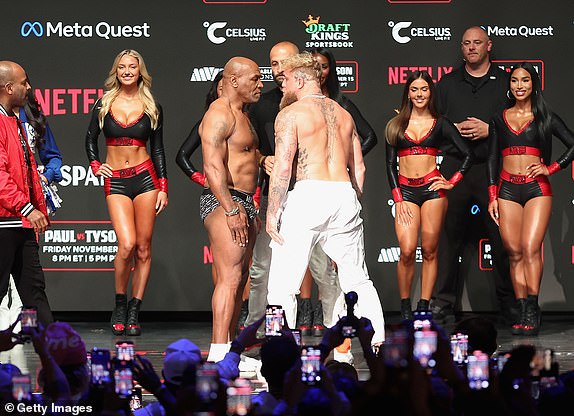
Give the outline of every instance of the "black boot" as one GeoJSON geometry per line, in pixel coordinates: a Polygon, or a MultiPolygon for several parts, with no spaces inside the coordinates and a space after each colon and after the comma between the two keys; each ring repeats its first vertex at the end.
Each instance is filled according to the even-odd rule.
{"type": "Polygon", "coordinates": [[[325,327],[323,321],[323,309],[321,300],[318,301],[313,311],[312,335],[316,337],[322,337],[325,331],[325,327]]]}
{"type": "Polygon", "coordinates": [[[242,331],[245,327],[245,322],[248,316],[249,310],[249,301],[248,299],[243,301],[241,307],[238,322],[238,327],[239,331],[242,331]]]}
{"type": "Polygon", "coordinates": [[[128,303],[127,322],[126,335],[133,336],[137,336],[141,335],[141,329],[138,320],[138,316],[142,301],[136,298],[132,298],[128,303]]]}
{"type": "Polygon", "coordinates": [[[519,306],[520,310],[520,316],[517,322],[514,323],[511,328],[511,333],[514,335],[524,335],[524,326],[526,321],[527,299],[521,298],[516,301],[519,306]]]}
{"type": "Polygon", "coordinates": [[[313,310],[310,298],[301,298],[299,304],[297,312],[297,322],[296,326],[301,332],[301,336],[311,336],[311,331],[313,316],[313,310]]]}
{"type": "Polygon", "coordinates": [[[417,306],[416,310],[419,311],[429,311],[430,309],[429,300],[422,299],[421,298],[417,304],[417,306]]]}
{"type": "Polygon", "coordinates": [[[538,296],[534,295],[528,295],[526,302],[526,317],[523,329],[523,335],[528,336],[537,336],[540,328],[541,320],[541,313],[540,308],[538,304],[538,296]]]}
{"type": "Polygon", "coordinates": [[[117,336],[124,334],[126,328],[127,314],[127,298],[125,294],[115,294],[115,307],[112,313],[111,320],[111,325],[112,333],[117,336]]]}
{"type": "Polygon", "coordinates": [[[406,299],[401,299],[401,318],[404,320],[412,320],[413,318],[411,301],[410,298],[404,298],[406,299]]]}

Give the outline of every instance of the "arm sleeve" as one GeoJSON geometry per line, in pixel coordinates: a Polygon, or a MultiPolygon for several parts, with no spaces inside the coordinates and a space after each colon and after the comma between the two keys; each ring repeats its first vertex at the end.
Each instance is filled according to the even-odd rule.
{"type": "Polygon", "coordinates": [[[399,187],[398,176],[398,168],[397,155],[398,155],[396,147],[391,145],[385,140],[386,146],[387,170],[387,174],[390,188],[395,202],[399,202],[402,198],[402,194],[399,187]]]}
{"type": "Polygon", "coordinates": [[[343,106],[351,115],[355,123],[358,135],[361,142],[361,148],[363,156],[364,156],[375,147],[378,141],[377,135],[374,130],[361,113],[354,103],[348,98],[344,97],[343,106]]]}
{"type": "Polygon", "coordinates": [[[163,111],[161,106],[157,104],[159,112],[157,127],[152,132],[150,136],[150,156],[154,165],[157,175],[162,183],[161,179],[167,180],[167,173],[165,155],[163,143],[163,111]]]}
{"type": "Polygon", "coordinates": [[[574,158],[574,135],[570,129],[569,129],[558,115],[552,113],[551,118],[551,124],[552,134],[560,139],[563,144],[567,147],[567,150],[557,159],[555,163],[559,164],[560,169],[564,169],[571,163],[574,158]]]}
{"type": "Polygon", "coordinates": [[[198,149],[201,144],[201,139],[198,131],[201,120],[194,125],[187,138],[182,145],[178,151],[176,158],[176,162],[177,164],[187,177],[191,177],[194,173],[199,171],[195,167],[190,160],[191,155],[198,149]]]}
{"type": "Polygon", "coordinates": [[[459,175],[457,175],[458,179],[457,183],[470,168],[473,164],[474,156],[473,152],[464,139],[460,134],[458,130],[450,120],[443,118],[442,121],[442,131],[443,137],[447,138],[457,149],[464,157],[464,159],[461,165],[458,170],[459,175]]]}
{"type": "Polygon", "coordinates": [[[98,143],[97,143],[100,132],[98,117],[101,106],[101,102],[99,99],[94,106],[91,118],[85,140],[85,145],[89,163],[95,173],[98,169],[100,164],[101,164],[100,160],[99,155],[98,143]]]}
{"type": "Polygon", "coordinates": [[[44,138],[45,141],[39,152],[39,156],[42,163],[45,167],[44,175],[48,181],[48,183],[54,182],[60,182],[62,179],[61,169],[62,163],[62,157],[59,149],[56,143],[54,136],[48,123],[46,123],[46,128],[44,138]]]}
{"type": "Polygon", "coordinates": [[[487,178],[489,187],[492,186],[498,186],[499,178],[499,164],[500,156],[499,145],[498,132],[496,124],[494,120],[491,120],[489,126],[488,148],[487,169],[487,178]]]}

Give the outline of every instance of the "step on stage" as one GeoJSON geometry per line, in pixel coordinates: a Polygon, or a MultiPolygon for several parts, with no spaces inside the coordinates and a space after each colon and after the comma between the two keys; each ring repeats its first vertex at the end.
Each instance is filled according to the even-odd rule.
{"type": "MultiPolygon", "coordinates": [[[[75,328],[82,337],[88,350],[94,347],[109,349],[113,353],[116,341],[124,339],[134,341],[136,353],[142,354],[152,362],[157,374],[161,376],[161,370],[163,366],[163,353],[166,346],[181,338],[188,338],[199,346],[205,359],[209,348],[211,337],[211,321],[196,322],[152,321],[146,319],[141,321],[142,335],[138,337],[117,337],[112,335],[108,322],[77,322],[68,317],[67,321],[75,328]]],[[[519,345],[526,344],[534,345],[538,349],[549,348],[553,349],[561,372],[574,370],[574,314],[545,313],[542,317],[542,325],[539,335],[535,337],[520,337],[511,335],[509,326],[497,323],[498,336],[498,352],[508,351],[519,345]]],[[[22,372],[32,374],[33,388],[36,387],[35,377],[39,369],[39,359],[30,343],[20,346],[16,346],[12,351],[0,353],[0,361],[4,363],[11,362],[20,368],[22,372]]],[[[354,341],[352,349],[355,367],[358,371],[360,380],[368,379],[369,373],[363,359],[358,341],[354,341]]],[[[266,388],[263,380],[254,371],[242,372],[241,376],[250,378],[256,391],[266,388]]],[[[303,342],[308,345],[319,344],[320,338],[315,337],[304,337],[303,342]]],[[[399,315],[390,313],[386,317],[388,323],[399,322],[399,315]]],[[[152,396],[144,393],[144,404],[155,400],[152,396]]],[[[443,326],[447,334],[452,331],[454,324],[443,326]]],[[[496,322],[497,315],[480,314],[496,322]]],[[[257,355],[253,351],[249,355],[257,355]]]]}

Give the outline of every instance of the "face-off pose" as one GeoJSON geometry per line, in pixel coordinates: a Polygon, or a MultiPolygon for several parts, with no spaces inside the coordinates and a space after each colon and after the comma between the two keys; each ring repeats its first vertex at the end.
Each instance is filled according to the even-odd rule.
{"type": "Polygon", "coordinates": [[[212,342],[209,353],[208,361],[219,361],[229,349],[228,342],[234,335],[241,304],[241,295],[247,279],[251,254],[257,232],[256,209],[253,198],[257,183],[258,168],[257,163],[257,137],[244,110],[246,104],[258,102],[263,87],[259,67],[252,60],[242,57],[234,57],[224,66],[223,83],[221,96],[211,104],[199,127],[203,156],[206,189],[200,198],[200,214],[209,236],[217,278],[212,299],[213,323],[212,342]]]}
{"type": "MultiPolygon", "coordinates": [[[[465,248],[475,237],[487,235],[492,249],[493,277],[500,314],[508,323],[517,317],[518,312],[512,288],[509,270],[508,255],[505,250],[498,229],[487,214],[488,202],[486,164],[488,149],[488,123],[495,113],[505,107],[508,82],[508,74],[489,61],[492,43],[483,29],[479,27],[471,27],[465,31],[462,37],[461,50],[464,60],[463,65],[441,78],[437,85],[437,108],[439,113],[454,123],[461,134],[467,141],[475,156],[472,168],[461,181],[448,195],[448,206],[439,243],[438,256],[438,273],[432,305],[433,318],[439,323],[455,322],[455,312],[460,309],[465,277],[459,260],[462,255],[464,263],[468,261],[463,255],[465,248]],[[479,213],[471,216],[470,207],[474,205],[479,206],[479,213]],[[481,228],[475,226],[477,219],[481,228]]],[[[462,158],[451,146],[447,146],[444,150],[440,171],[446,177],[451,177],[460,167],[462,158]]]]}
{"type": "Polygon", "coordinates": [[[360,146],[352,116],[334,101],[324,96],[319,86],[320,66],[310,53],[301,53],[283,61],[284,77],[283,83],[284,95],[281,104],[281,110],[275,122],[275,162],[271,176],[267,217],[267,231],[273,240],[268,299],[269,303],[283,305],[289,326],[294,326],[297,306],[295,296],[300,286],[313,247],[319,243],[327,255],[337,263],[340,287],[345,292],[354,291],[358,294],[357,313],[370,319],[375,330],[373,343],[381,343],[384,339],[384,320],[381,304],[376,290],[369,278],[364,258],[363,228],[358,197],[361,193],[361,184],[357,183],[355,175],[355,153],[360,146]],[[289,190],[293,172],[295,184],[293,189],[289,190]]]}
{"type": "Polygon", "coordinates": [[[462,178],[472,163],[472,154],[468,146],[454,125],[448,120],[439,116],[435,108],[434,97],[434,84],[427,71],[416,71],[410,74],[406,82],[399,114],[389,121],[386,128],[387,173],[395,204],[395,228],[401,251],[400,259],[397,268],[397,274],[401,303],[401,315],[403,319],[412,319],[412,310],[410,297],[413,279],[416,250],[420,228],[423,260],[421,282],[421,298],[417,305],[417,310],[427,310],[437,276],[437,253],[439,237],[447,207],[446,191],[452,189],[462,178]],[[439,148],[446,142],[452,143],[466,157],[459,169],[449,180],[445,179],[437,169],[436,158],[439,148]],[[397,156],[399,160],[397,170],[397,156]]]}
{"type": "Polygon", "coordinates": [[[166,166],[163,143],[163,112],[151,93],[151,79],[141,55],[133,50],[125,50],[117,54],[105,83],[106,93],[95,105],[86,137],[86,149],[91,168],[97,176],[103,176],[106,199],[111,221],[118,239],[118,251],[114,261],[116,302],[111,320],[112,332],[116,335],[126,334],[136,336],[141,334],[138,315],[151,269],[151,243],[155,219],[168,205],[166,166]],[[106,163],[100,162],[97,140],[101,130],[106,138],[106,163]],[[134,267],[132,285],[132,299],[127,303],[127,290],[132,262],[134,267]],[[149,140],[149,153],[145,147],[149,140]]]}
{"type": "Polygon", "coordinates": [[[509,94],[511,101],[510,107],[494,117],[490,124],[488,172],[490,202],[488,210],[493,221],[499,226],[502,239],[509,254],[511,276],[515,294],[521,310],[520,320],[511,327],[514,335],[537,335],[540,327],[540,311],[538,300],[543,270],[542,245],[549,222],[552,203],[552,191],[548,177],[558,171],[567,167],[574,158],[574,135],[557,115],[549,111],[542,95],[539,77],[533,66],[523,62],[513,69],[510,75],[509,94]],[[558,137],[568,149],[555,162],[550,163],[552,148],[552,136],[558,137]],[[502,158],[502,170],[498,165],[502,158]]]}
{"type": "Polygon", "coordinates": [[[45,326],[54,320],[45,291],[45,279],[40,263],[36,233],[43,233],[49,226],[46,204],[43,194],[35,160],[26,138],[26,133],[14,111],[25,105],[27,94],[31,88],[24,69],[14,61],[0,61],[0,236],[0,299],[6,295],[11,274],[23,304],[37,307],[39,319],[45,326]]]}

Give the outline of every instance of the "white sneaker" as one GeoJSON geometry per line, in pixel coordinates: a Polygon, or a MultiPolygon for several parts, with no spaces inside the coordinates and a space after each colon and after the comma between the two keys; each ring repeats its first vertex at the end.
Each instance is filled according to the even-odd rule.
{"type": "Polygon", "coordinates": [[[253,373],[253,376],[260,372],[261,366],[261,361],[253,358],[241,355],[240,360],[238,366],[240,373],[253,373]]]}
{"type": "Polygon", "coordinates": [[[345,352],[347,353],[342,353],[334,349],[333,352],[333,356],[334,360],[339,362],[346,363],[353,365],[354,363],[354,359],[353,355],[351,351],[345,352]]]}

